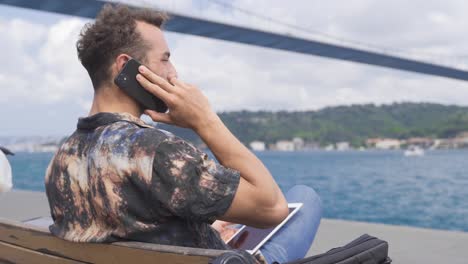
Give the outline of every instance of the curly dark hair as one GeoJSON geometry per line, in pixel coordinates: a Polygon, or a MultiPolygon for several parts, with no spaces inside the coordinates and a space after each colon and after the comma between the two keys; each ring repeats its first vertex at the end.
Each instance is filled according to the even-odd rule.
{"type": "Polygon", "coordinates": [[[161,28],[168,18],[168,15],[162,12],[145,8],[130,7],[120,4],[105,4],[97,16],[94,23],[87,23],[82,29],[76,45],[78,57],[90,76],[95,91],[106,82],[110,82],[111,74],[110,67],[115,57],[122,53],[126,53],[145,64],[147,58],[145,55],[151,44],[145,42],[136,28],[136,21],[140,21],[148,23],[161,28]]]}

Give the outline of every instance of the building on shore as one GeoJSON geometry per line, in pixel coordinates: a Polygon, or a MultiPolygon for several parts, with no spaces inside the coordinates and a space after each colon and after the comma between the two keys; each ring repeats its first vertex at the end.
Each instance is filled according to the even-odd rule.
{"type": "Polygon", "coordinates": [[[24,143],[20,143],[11,145],[8,146],[12,151],[17,152],[27,152],[31,153],[36,152],[55,152],[58,150],[59,146],[56,144],[44,144],[24,143]]]}
{"type": "Polygon", "coordinates": [[[377,143],[378,142],[382,139],[379,138],[368,138],[365,142],[367,148],[375,148],[375,147],[377,143]]]}
{"type": "Polygon", "coordinates": [[[334,144],[331,144],[327,145],[324,149],[327,151],[331,151],[335,150],[335,145],[334,144]]]}
{"type": "Polygon", "coordinates": [[[434,141],[434,145],[430,148],[435,149],[451,149],[468,148],[468,137],[462,137],[458,136],[454,138],[444,139],[438,139],[434,141]]]}
{"type": "Polygon", "coordinates": [[[276,142],[276,150],[283,151],[293,151],[295,150],[295,146],[293,141],[283,140],[279,140],[281,141],[276,142]]]}
{"type": "Polygon", "coordinates": [[[336,145],[336,150],[341,151],[345,151],[350,150],[351,146],[350,148],[350,143],[348,142],[337,142],[336,145]]]}
{"type": "Polygon", "coordinates": [[[299,137],[294,137],[292,141],[293,141],[294,146],[294,150],[299,151],[304,149],[304,146],[305,144],[303,139],[299,137]]]}
{"type": "Polygon", "coordinates": [[[457,135],[455,139],[458,141],[462,148],[463,147],[468,147],[468,132],[462,132],[457,135]]]}
{"type": "Polygon", "coordinates": [[[387,150],[396,149],[400,149],[401,143],[401,141],[397,139],[383,138],[385,139],[380,139],[376,141],[375,142],[375,148],[378,149],[387,150]]]}
{"type": "Polygon", "coordinates": [[[313,142],[313,141],[311,142],[305,142],[303,149],[303,150],[308,151],[315,150],[319,150],[320,148],[320,144],[317,142],[313,142]]]}
{"type": "Polygon", "coordinates": [[[251,149],[254,151],[265,151],[266,147],[265,143],[261,141],[254,141],[249,144],[251,149]]]}
{"type": "Polygon", "coordinates": [[[415,138],[410,138],[404,141],[404,144],[408,146],[417,146],[425,149],[429,148],[434,145],[434,139],[430,138],[420,137],[413,137],[415,138]]]}

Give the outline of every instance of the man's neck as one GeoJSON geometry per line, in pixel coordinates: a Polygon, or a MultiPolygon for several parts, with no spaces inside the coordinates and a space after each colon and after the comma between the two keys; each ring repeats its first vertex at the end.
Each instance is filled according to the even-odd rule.
{"type": "Polygon", "coordinates": [[[101,87],[95,92],[91,109],[89,113],[89,116],[102,112],[107,112],[120,113],[125,112],[139,118],[142,114],[141,110],[137,103],[127,95],[114,87],[101,87]]]}

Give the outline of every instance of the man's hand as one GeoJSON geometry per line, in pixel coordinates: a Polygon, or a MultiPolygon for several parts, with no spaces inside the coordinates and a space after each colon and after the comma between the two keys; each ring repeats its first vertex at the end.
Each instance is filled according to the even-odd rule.
{"type": "Polygon", "coordinates": [[[234,223],[217,220],[212,225],[212,226],[220,235],[224,242],[227,242],[238,230],[234,228],[229,228],[229,226],[234,224],[234,223]]]}
{"type": "Polygon", "coordinates": [[[162,122],[175,125],[181,127],[190,128],[196,131],[199,128],[205,126],[211,122],[220,119],[212,109],[207,98],[197,87],[183,82],[174,77],[170,78],[169,82],[154,73],[144,66],[140,66],[139,69],[140,74],[137,75],[137,79],[142,86],[148,91],[165,102],[169,109],[169,113],[160,113],[150,110],[144,112],[151,117],[154,122],[162,122]]]}

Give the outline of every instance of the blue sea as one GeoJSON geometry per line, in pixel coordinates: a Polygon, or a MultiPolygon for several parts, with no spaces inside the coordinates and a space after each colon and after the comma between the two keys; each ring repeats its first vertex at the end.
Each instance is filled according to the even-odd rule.
{"type": "MultiPolygon", "coordinates": [[[[257,154],[270,170],[284,192],[296,184],[303,184],[314,188],[323,200],[325,217],[330,218],[393,224],[439,229],[468,231],[468,150],[428,151],[423,157],[404,157],[403,152],[396,151],[300,152],[261,152],[257,154]]],[[[14,189],[44,191],[44,173],[53,153],[18,153],[14,156],[9,158],[12,164],[14,179],[14,189]]]]}

